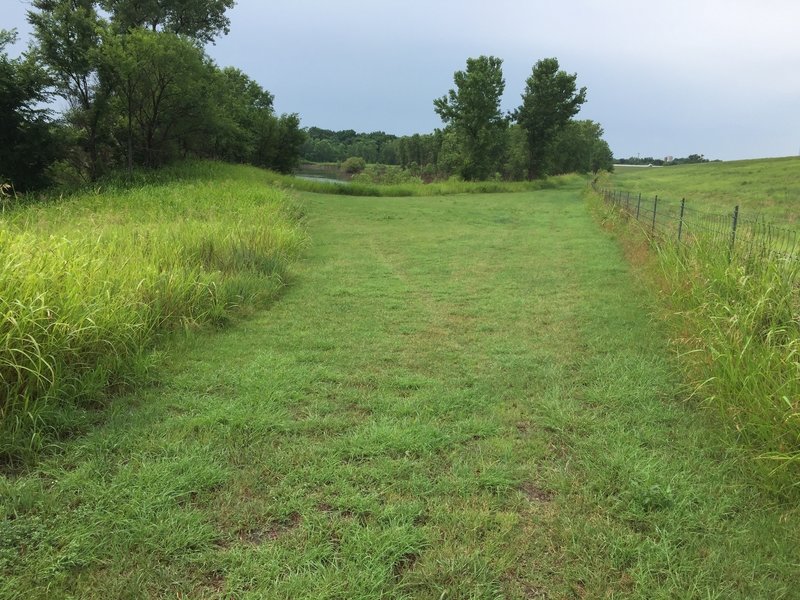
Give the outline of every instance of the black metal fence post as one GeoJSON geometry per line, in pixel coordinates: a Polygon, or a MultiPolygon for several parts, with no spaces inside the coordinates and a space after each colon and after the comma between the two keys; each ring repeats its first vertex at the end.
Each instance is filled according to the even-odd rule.
{"type": "Polygon", "coordinates": [[[639,193],[638,196],[637,208],[636,212],[636,216],[637,222],[639,219],[641,202],[641,193],[639,193]]]}
{"type": "Polygon", "coordinates": [[[681,202],[680,217],[679,221],[678,234],[678,241],[681,241],[684,220],[685,202],[685,198],[683,198],[681,202]]]}
{"type": "Polygon", "coordinates": [[[729,252],[729,261],[732,260],[737,230],[739,211],[739,206],[737,205],[734,209],[732,221],[732,226],[730,243],[729,252]]]}
{"type": "Polygon", "coordinates": [[[658,196],[656,195],[654,199],[653,212],[653,217],[651,229],[651,234],[654,234],[656,222],[657,209],[658,201],[658,196]]]}

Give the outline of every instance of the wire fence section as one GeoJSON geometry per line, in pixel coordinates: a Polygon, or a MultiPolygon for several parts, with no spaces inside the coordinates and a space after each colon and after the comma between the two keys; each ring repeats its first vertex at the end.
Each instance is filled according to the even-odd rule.
{"type": "Polygon", "coordinates": [[[657,197],[644,197],[640,194],[600,187],[593,184],[594,190],[601,195],[606,203],[612,205],[633,219],[638,220],[643,228],[653,236],[672,238],[683,244],[689,245],[694,243],[715,244],[727,253],[729,260],[736,256],[748,259],[779,259],[791,261],[800,261],[800,232],[779,226],[760,219],[743,219],[737,206],[728,214],[705,212],[690,207],[684,198],[678,202],[657,197]]]}

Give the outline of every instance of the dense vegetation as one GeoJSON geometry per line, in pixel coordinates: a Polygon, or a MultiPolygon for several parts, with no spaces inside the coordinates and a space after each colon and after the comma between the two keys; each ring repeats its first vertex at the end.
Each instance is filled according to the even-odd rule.
{"type": "Polygon", "coordinates": [[[282,286],[288,264],[305,242],[287,195],[267,185],[264,172],[203,162],[136,178],[123,185],[112,180],[62,201],[9,207],[0,223],[0,311],[4,316],[0,331],[0,461],[14,460],[37,451],[74,427],[82,417],[78,408],[96,404],[103,394],[123,384],[140,382],[151,356],[148,350],[159,333],[198,324],[224,322],[232,313],[267,300],[282,286]]]}
{"type": "Polygon", "coordinates": [[[505,86],[500,58],[483,56],[467,59],[467,69],[454,74],[455,87],[444,97],[434,100],[434,108],[446,125],[431,134],[399,137],[380,132],[359,134],[352,130],[335,132],[312,127],[303,148],[303,159],[317,162],[342,162],[351,157],[359,157],[366,162],[400,166],[411,176],[429,182],[454,176],[473,181],[492,179],[521,180],[574,172],[584,172],[613,169],[613,157],[608,145],[602,138],[604,132],[600,125],[590,120],[573,119],[586,99],[586,88],[576,89],[577,76],[561,71],[555,58],[544,59],[536,63],[527,83],[521,106],[512,114],[503,114],[499,105],[505,86]]]}
{"type": "Polygon", "coordinates": [[[364,133],[358,133],[354,130],[333,131],[310,126],[306,131],[306,137],[301,150],[302,158],[307,161],[328,163],[333,162],[342,162],[351,157],[359,157],[368,163],[377,163],[389,165],[396,165],[401,163],[400,150],[403,138],[382,132],[364,133]]]}
{"type": "MultiPolygon", "coordinates": [[[[656,248],[656,266],[650,273],[665,292],[676,345],[680,352],[686,380],[694,386],[693,396],[718,409],[723,419],[739,439],[755,451],[771,482],[785,492],[796,488],[800,475],[800,324],[798,320],[800,263],[794,249],[785,247],[776,230],[759,241],[758,251],[753,253],[747,229],[741,225],[736,245],[729,234],[718,236],[703,219],[703,213],[687,212],[683,225],[683,243],[678,244],[675,235],[651,238],[656,248]],[[770,248],[770,239],[777,245],[770,248]]],[[[789,223],[797,219],[796,196],[800,192],[795,175],[800,159],[794,158],[691,165],[670,168],[620,170],[610,182],[619,189],[659,193],[664,199],[685,196],[689,207],[725,215],[729,229],[733,204],[741,204],[740,219],[750,219],[760,214],[789,223]]],[[[620,227],[628,220],[611,211],[612,221],[620,227]]],[[[640,243],[640,238],[632,237],[630,244],[640,243]]]]}
{"type": "Polygon", "coordinates": [[[686,164],[697,164],[710,162],[710,160],[705,158],[703,154],[691,154],[687,157],[681,158],[668,157],[662,158],[655,158],[650,156],[646,157],[632,157],[615,159],[615,163],[622,165],[645,166],[674,166],[686,164]]]}
{"type": "Polygon", "coordinates": [[[585,180],[584,176],[572,174],[531,181],[504,181],[500,180],[478,181],[465,181],[459,178],[427,183],[407,170],[384,165],[368,165],[364,172],[353,177],[350,183],[345,186],[338,183],[308,179],[273,173],[266,176],[267,180],[277,185],[287,188],[319,193],[352,196],[388,197],[437,196],[461,194],[508,193],[558,188],[568,183],[585,180]]]}
{"type": "Polygon", "coordinates": [[[14,60],[5,51],[16,33],[0,30],[0,179],[23,191],[40,188],[52,182],[76,184],[96,179],[116,169],[157,168],[181,158],[198,157],[253,164],[286,173],[297,167],[300,157],[316,162],[341,162],[354,157],[371,164],[399,165],[409,176],[427,182],[458,177],[469,181],[535,179],[547,175],[612,168],[612,156],[598,123],[573,119],[586,97],[586,88],[576,89],[576,75],[561,71],[555,58],[540,60],[534,67],[519,108],[511,114],[502,114],[499,100],[506,86],[499,57],[468,58],[466,70],[454,73],[455,88],[433,102],[446,127],[431,134],[399,137],[381,132],[358,134],[352,130],[334,132],[313,127],[304,132],[297,114],[275,115],[272,94],[235,67],[219,68],[203,51],[203,46],[229,30],[226,13],[233,0],[172,0],[144,3],[127,0],[34,0],[28,16],[34,35],[28,51],[14,60]],[[57,97],[69,106],[60,115],[42,107],[57,97]]]}
{"type": "Polygon", "coordinates": [[[205,53],[201,46],[227,30],[228,20],[224,11],[233,4],[232,0],[165,1],[144,3],[127,0],[35,0],[28,16],[35,32],[31,47],[20,59],[10,60],[5,49],[14,32],[0,32],[0,177],[22,190],[40,187],[49,181],[68,182],[92,181],[116,168],[159,167],[186,156],[205,157],[252,164],[286,172],[295,168],[304,137],[297,114],[275,115],[272,94],[234,67],[218,68],[205,53]],[[56,97],[64,99],[69,107],[60,116],[39,108],[41,102],[56,97]]]}

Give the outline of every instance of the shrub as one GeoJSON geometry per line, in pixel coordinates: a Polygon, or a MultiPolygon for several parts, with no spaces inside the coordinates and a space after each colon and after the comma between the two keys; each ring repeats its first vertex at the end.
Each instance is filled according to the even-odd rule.
{"type": "Polygon", "coordinates": [[[341,167],[344,172],[351,175],[363,172],[366,167],[366,161],[361,157],[350,157],[343,162],[341,167]]]}

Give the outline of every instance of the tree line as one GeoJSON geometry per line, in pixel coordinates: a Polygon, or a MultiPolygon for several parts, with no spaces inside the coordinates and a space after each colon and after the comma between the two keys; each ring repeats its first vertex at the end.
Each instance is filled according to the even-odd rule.
{"type": "Polygon", "coordinates": [[[578,120],[574,118],[586,100],[586,88],[576,89],[577,75],[562,71],[556,58],[549,58],[537,61],[526,83],[521,105],[513,112],[504,115],[499,105],[505,88],[501,59],[490,56],[468,59],[466,70],[454,73],[455,88],[434,101],[434,110],[443,119],[444,127],[432,133],[398,137],[381,132],[359,134],[352,130],[338,132],[311,127],[303,150],[303,158],[314,162],[340,162],[349,157],[361,157],[367,162],[399,165],[428,180],[456,175],[469,180],[479,180],[499,177],[511,180],[532,179],[548,175],[579,171],[584,172],[613,168],[613,156],[608,145],[602,138],[604,132],[600,124],[590,120],[578,120]]]}
{"type": "Polygon", "coordinates": [[[362,157],[366,162],[398,165],[427,180],[457,176],[470,180],[501,178],[514,180],[612,167],[612,156],[599,123],[574,118],[586,98],[586,88],[576,88],[576,75],[561,70],[555,57],[536,62],[518,108],[505,115],[499,105],[505,87],[501,59],[489,56],[468,59],[466,69],[453,74],[455,87],[433,104],[444,125],[430,134],[397,136],[381,132],[332,131],[313,127],[303,131],[298,114],[275,114],[272,94],[235,67],[220,68],[205,53],[202,46],[228,32],[230,0],[33,0],[28,16],[34,35],[26,53],[12,60],[6,49],[17,39],[14,31],[0,30],[0,179],[22,190],[39,188],[55,181],[92,181],[113,169],[154,168],[187,156],[248,163],[284,172],[292,172],[301,158],[317,162],[340,162],[349,157],[362,157]],[[51,106],[60,97],[63,109],[56,113],[51,106]]]}
{"type": "Polygon", "coordinates": [[[663,159],[654,158],[650,156],[646,157],[632,157],[615,159],[615,163],[622,165],[628,165],[643,166],[647,165],[658,166],[668,166],[688,164],[697,164],[711,162],[720,162],[718,161],[712,161],[706,158],[701,154],[691,154],[687,157],[680,158],[667,157],[663,159]]]}
{"type": "Polygon", "coordinates": [[[234,0],[34,0],[27,17],[33,28],[33,41],[20,58],[10,59],[6,48],[16,40],[16,32],[0,30],[0,178],[23,190],[40,187],[54,180],[94,180],[114,168],[157,167],[188,155],[249,163],[289,173],[296,166],[305,137],[297,114],[276,115],[271,94],[239,69],[218,67],[204,52],[203,45],[228,32],[229,20],[226,14],[234,0]],[[58,115],[47,105],[60,97],[66,106],[58,115]]]}

